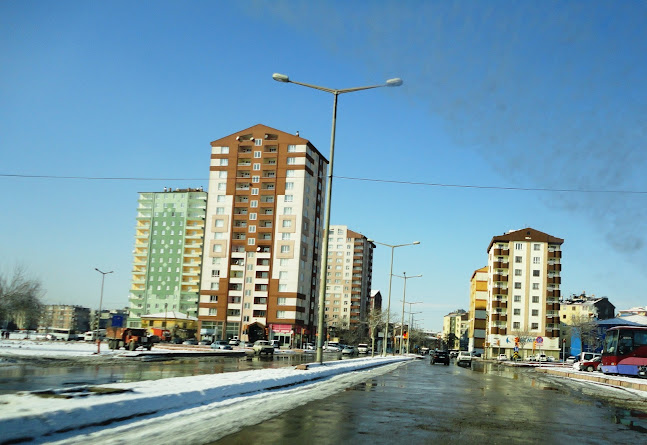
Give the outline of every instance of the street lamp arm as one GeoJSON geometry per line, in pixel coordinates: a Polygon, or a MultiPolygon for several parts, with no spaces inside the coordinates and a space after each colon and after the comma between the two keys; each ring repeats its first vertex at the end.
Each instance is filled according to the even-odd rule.
{"type": "Polygon", "coordinates": [[[286,75],[278,73],[273,73],[272,78],[276,81],[286,83],[292,83],[330,93],[335,95],[383,87],[394,87],[402,85],[402,79],[399,78],[389,79],[383,84],[366,86],[341,89],[334,89],[292,80],[286,75]]]}
{"type": "Polygon", "coordinates": [[[424,276],[422,274],[418,275],[410,276],[402,276],[395,274],[393,274],[393,276],[405,279],[416,278],[424,276]]]}

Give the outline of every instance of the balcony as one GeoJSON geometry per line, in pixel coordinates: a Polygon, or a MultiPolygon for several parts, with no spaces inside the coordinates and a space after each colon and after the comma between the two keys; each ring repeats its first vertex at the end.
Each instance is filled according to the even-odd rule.
{"type": "Polygon", "coordinates": [[[547,258],[551,259],[552,258],[562,258],[562,254],[561,250],[549,250],[548,253],[547,258]]]}
{"type": "Polygon", "coordinates": [[[555,277],[548,277],[547,279],[547,283],[550,284],[561,284],[561,277],[557,276],[553,276],[555,277]]]}
{"type": "Polygon", "coordinates": [[[509,249],[507,248],[495,248],[493,252],[493,255],[496,256],[508,256],[509,254],[509,249]]]}
{"type": "Polygon", "coordinates": [[[498,282],[507,282],[508,280],[508,275],[494,274],[493,277],[493,281],[498,282]]]}
{"type": "Polygon", "coordinates": [[[493,287],[492,290],[492,294],[495,295],[497,294],[502,295],[507,295],[508,293],[508,288],[497,287],[493,287]]]}
{"type": "Polygon", "coordinates": [[[509,266],[509,262],[505,261],[501,262],[498,261],[493,263],[493,267],[496,269],[507,269],[509,266]]]}
{"type": "Polygon", "coordinates": [[[548,264],[547,267],[547,271],[552,272],[558,272],[562,270],[562,268],[561,264],[557,263],[553,263],[555,264],[548,264]]]}
{"type": "Polygon", "coordinates": [[[557,299],[561,297],[561,293],[560,290],[556,289],[552,290],[548,289],[550,290],[547,290],[547,297],[552,298],[557,298],[557,299]]]}

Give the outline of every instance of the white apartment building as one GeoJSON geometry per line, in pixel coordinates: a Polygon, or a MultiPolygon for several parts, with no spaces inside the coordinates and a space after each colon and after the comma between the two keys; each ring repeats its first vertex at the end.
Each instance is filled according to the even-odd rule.
{"type": "Polygon", "coordinates": [[[488,247],[488,290],[486,356],[491,357],[500,353],[512,356],[516,348],[521,358],[540,352],[558,358],[560,347],[559,341],[560,335],[559,302],[560,296],[562,244],[564,240],[530,228],[526,228],[493,237],[488,247]]]}
{"type": "MultiPolygon", "coordinates": [[[[325,316],[326,326],[333,331],[337,328],[347,329],[362,327],[361,323],[366,321],[368,314],[371,291],[373,254],[374,245],[363,235],[349,229],[344,225],[330,225],[328,252],[328,261],[326,273],[325,316]]],[[[365,330],[366,325],[362,325],[365,330]]]]}

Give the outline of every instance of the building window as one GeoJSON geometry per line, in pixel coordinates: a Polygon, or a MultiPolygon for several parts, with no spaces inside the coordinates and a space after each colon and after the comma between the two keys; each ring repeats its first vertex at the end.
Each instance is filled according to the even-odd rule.
{"type": "Polygon", "coordinates": [[[250,203],[250,207],[254,208],[258,207],[258,200],[251,200],[250,203]]]}
{"type": "Polygon", "coordinates": [[[277,297],[277,304],[280,305],[287,305],[287,298],[283,297],[279,297],[278,299],[277,297]]]}
{"type": "MultiPolygon", "coordinates": [[[[254,151],[254,158],[261,158],[261,156],[262,152],[260,151],[254,151]]],[[[258,139],[257,141],[259,141],[258,139]]]]}
{"type": "Polygon", "coordinates": [[[532,296],[532,303],[539,303],[539,296],[532,296]]]}
{"type": "Polygon", "coordinates": [[[515,263],[522,263],[522,256],[515,256],[515,263]]]}
{"type": "Polygon", "coordinates": [[[293,210],[292,207],[285,207],[283,213],[285,215],[291,215],[293,210]]]}
{"type": "Polygon", "coordinates": [[[221,147],[221,154],[228,154],[229,152],[229,147],[221,147]]]}
{"type": "Polygon", "coordinates": [[[288,245],[282,245],[280,251],[282,253],[289,253],[290,251],[290,246],[288,245]]]}
{"type": "Polygon", "coordinates": [[[286,177],[295,177],[295,170],[286,170],[286,177]]]}
{"type": "Polygon", "coordinates": [[[538,330],[539,328],[539,327],[538,323],[532,323],[531,326],[531,330],[538,330]]]}
{"type": "Polygon", "coordinates": [[[250,233],[255,233],[256,231],[256,225],[250,225],[248,229],[250,233]]]}
{"type": "Polygon", "coordinates": [[[216,215],[224,215],[225,213],[225,208],[223,207],[217,207],[216,210],[216,215]]]}
{"type": "Polygon", "coordinates": [[[521,296],[519,295],[515,295],[514,298],[514,302],[521,302],[521,296]]]}
{"type": "Polygon", "coordinates": [[[533,309],[532,312],[532,316],[537,316],[539,315],[539,311],[537,309],[533,309]]]}
{"type": "Polygon", "coordinates": [[[294,189],[294,183],[292,182],[286,182],[285,184],[285,188],[286,190],[290,190],[294,189]]]}
{"type": "Polygon", "coordinates": [[[259,189],[257,188],[252,188],[251,190],[251,194],[254,195],[258,195],[259,193],[259,189]]]}
{"type": "Polygon", "coordinates": [[[288,153],[292,153],[296,152],[296,145],[290,145],[292,144],[288,145],[287,149],[288,153]]]}
{"type": "Polygon", "coordinates": [[[521,276],[522,274],[522,270],[520,269],[515,269],[514,273],[516,277],[517,276],[521,276]]]}
{"type": "Polygon", "coordinates": [[[261,167],[260,168],[260,163],[254,163],[253,166],[253,170],[256,171],[260,171],[261,167]]]}
{"type": "Polygon", "coordinates": [[[226,159],[220,159],[220,161],[219,165],[222,166],[227,166],[228,164],[228,159],[224,158],[226,159]]]}
{"type": "Polygon", "coordinates": [[[216,219],[215,222],[215,227],[221,228],[224,227],[224,220],[220,219],[216,219]]]}
{"type": "Polygon", "coordinates": [[[521,289],[521,283],[519,282],[515,282],[514,284],[514,288],[517,289],[521,289]]]}
{"type": "Polygon", "coordinates": [[[533,270],[533,277],[539,277],[540,275],[540,270],[533,270]]]}
{"type": "Polygon", "coordinates": [[[210,303],[217,303],[218,301],[218,296],[216,295],[211,295],[210,298],[210,303]]]}
{"type": "Polygon", "coordinates": [[[248,241],[248,245],[255,245],[255,238],[249,238],[248,241]]]}
{"type": "Polygon", "coordinates": [[[219,277],[220,275],[220,271],[215,269],[211,271],[211,276],[215,278],[215,277],[219,277]]]}
{"type": "Polygon", "coordinates": [[[209,308],[209,316],[217,316],[217,308],[209,308]]]}
{"type": "Polygon", "coordinates": [[[522,250],[523,246],[523,244],[521,243],[515,243],[515,249],[518,250],[522,250]]]}
{"type": "Polygon", "coordinates": [[[296,164],[296,158],[294,157],[288,157],[287,159],[287,163],[288,165],[292,165],[296,164]]]}
{"type": "Polygon", "coordinates": [[[285,195],[285,197],[284,201],[287,202],[293,202],[293,195],[285,195]]]}
{"type": "Polygon", "coordinates": [[[285,240],[290,240],[291,238],[291,234],[289,233],[282,233],[282,238],[280,239],[285,240]]]}
{"type": "MultiPolygon", "coordinates": [[[[219,282],[212,282],[210,286],[210,289],[213,290],[219,290],[219,282]]],[[[214,297],[213,295],[212,297],[214,297]]]]}
{"type": "Polygon", "coordinates": [[[252,176],[252,183],[256,183],[260,182],[260,176],[252,176]]]}
{"type": "Polygon", "coordinates": [[[225,195],[217,195],[217,202],[222,203],[223,201],[224,203],[226,199],[225,195]]]}
{"type": "Polygon", "coordinates": [[[218,173],[218,177],[222,179],[226,179],[227,177],[227,171],[219,171],[218,173]]]}
{"type": "Polygon", "coordinates": [[[540,264],[540,257],[533,257],[533,264],[540,264]]]}
{"type": "Polygon", "coordinates": [[[513,322],[513,329],[517,330],[520,329],[520,322],[513,322]]]}
{"type": "Polygon", "coordinates": [[[286,311],[282,311],[280,310],[276,312],[276,317],[279,319],[286,318],[286,311]]]}
{"type": "Polygon", "coordinates": [[[257,218],[257,213],[253,212],[249,214],[249,220],[256,220],[257,218]]]}
{"type": "Polygon", "coordinates": [[[535,244],[533,245],[534,251],[540,251],[541,249],[541,245],[539,244],[535,244]]]}
{"type": "Polygon", "coordinates": [[[520,315],[520,311],[521,313],[520,309],[516,308],[518,309],[514,309],[513,312],[514,315],[520,315]]]}
{"type": "Polygon", "coordinates": [[[292,225],[292,221],[290,220],[283,220],[282,223],[282,227],[287,228],[291,227],[292,225]]]}
{"type": "Polygon", "coordinates": [[[533,283],[532,285],[532,289],[535,290],[539,290],[539,283],[533,283]]]}

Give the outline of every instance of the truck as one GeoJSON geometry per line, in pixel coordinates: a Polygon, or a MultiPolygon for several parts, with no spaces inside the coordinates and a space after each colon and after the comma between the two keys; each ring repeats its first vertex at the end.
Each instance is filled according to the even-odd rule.
{"type": "Polygon", "coordinates": [[[106,338],[110,349],[117,349],[124,348],[133,351],[141,346],[146,349],[151,350],[153,343],[146,329],[140,328],[109,327],[107,330],[107,334],[106,338]]]}

